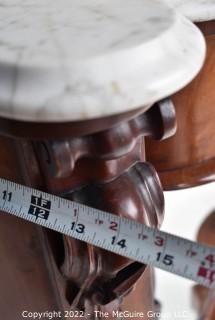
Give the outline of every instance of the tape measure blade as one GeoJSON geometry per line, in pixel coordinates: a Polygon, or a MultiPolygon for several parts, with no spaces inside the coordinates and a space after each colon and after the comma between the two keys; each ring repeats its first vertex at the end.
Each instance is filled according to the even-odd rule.
{"type": "Polygon", "coordinates": [[[135,221],[77,203],[31,188],[2,179],[0,179],[0,209],[21,218],[67,235],[109,251],[126,257],[133,260],[156,267],[192,280],[210,288],[215,288],[215,248],[210,247],[157,230],[146,226],[135,221]]]}

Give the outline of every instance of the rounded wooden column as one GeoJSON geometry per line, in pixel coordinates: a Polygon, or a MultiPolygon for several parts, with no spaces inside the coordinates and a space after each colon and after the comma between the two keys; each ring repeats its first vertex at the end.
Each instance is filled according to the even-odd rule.
{"type": "Polygon", "coordinates": [[[165,141],[159,142],[147,139],[146,144],[146,159],[153,164],[158,172],[164,188],[167,190],[190,187],[215,180],[215,145],[214,141],[215,133],[215,92],[214,88],[215,76],[215,21],[210,22],[200,23],[198,25],[205,35],[207,44],[207,54],[205,64],[199,74],[188,86],[171,97],[176,110],[177,128],[176,134],[172,137],[165,141]]]}

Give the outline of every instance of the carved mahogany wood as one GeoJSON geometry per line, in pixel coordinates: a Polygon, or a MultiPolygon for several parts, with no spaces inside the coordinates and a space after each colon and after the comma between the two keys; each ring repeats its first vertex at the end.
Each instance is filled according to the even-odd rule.
{"type": "Polygon", "coordinates": [[[214,144],[215,128],[214,124],[215,118],[215,92],[214,88],[215,76],[215,21],[197,24],[205,34],[207,45],[207,54],[206,61],[199,75],[185,88],[172,97],[176,110],[178,129],[175,135],[166,141],[158,142],[147,139],[146,144],[146,148],[147,160],[153,164],[158,172],[164,189],[168,190],[194,186],[214,180],[215,174],[215,148],[214,144]]]}
{"type": "MultiPolygon", "coordinates": [[[[48,190],[79,202],[145,223],[152,226],[160,226],[163,214],[163,196],[161,187],[156,174],[151,166],[143,162],[145,158],[144,146],[142,138],[143,135],[153,135],[160,139],[175,129],[173,106],[164,102],[155,106],[145,114],[139,116],[126,122],[122,122],[111,128],[95,134],[57,141],[41,141],[34,144],[41,168],[45,175],[45,179],[48,190]],[[153,124],[157,116],[157,127],[153,124]]],[[[126,295],[132,288],[145,269],[145,267],[137,263],[133,263],[129,260],[104,251],[64,236],[65,256],[61,268],[63,274],[67,279],[68,298],[72,308],[84,309],[88,308],[92,309],[96,305],[102,305],[106,306],[111,302],[119,305],[122,297],[126,295]]]]}
{"type": "MultiPolygon", "coordinates": [[[[145,113],[136,113],[117,116],[112,123],[104,119],[100,119],[105,129],[93,130],[84,120],[74,131],[69,129],[68,123],[64,132],[64,124],[58,124],[60,134],[57,139],[58,131],[50,132],[46,137],[46,130],[38,130],[38,124],[32,124],[31,128],[34,140],[28,138],[20,139],[2,137],[0,143],[7,154],[1,153],[1,176],[19,182],[57,194],[76,201],[145,223],[152,226],[159,227],[163,218],[164,203],[162,189],[157,174],[151,165],[145,162],[144,136],[149,135],[161,140],[175,132],[175,117],[173,105],[167,100],[152,107],[145,113]]],[[[153,310],[158,306],[154,302],[154,280],[150,268],[84,243],[51,231],[44,230],[31,224],[27,224],[16,219],[17,223],[13,231],[15,239],[20,242],[23,234],[29,230],[38,247],[38,256],[32,256],[26,246],[16,245],[15,263],[10,264],[11,273],[16,267],[16,260],[18,255],[28,255],[28,263],[32,265],[37,259],[37,267],[40,271],[37,283],[33,282],[28,285],[29,277],[25,275],[21,278],[24,284],[23,289],[23,301],[20,306],[26,305],[27,293],[29,304],[32,308],[37,308],[39,302],[34,303],[34,294],[29,294],[28,289],[39,297],[41,289],[43,302],[40,307],[66,310],[70,309],[99,310],[109,311],[132,308],[131,301],[134,301],[133,310],[153,310]],[[17,230],[19,223],[24,226],[23,231],[17,230]]],[[[0,308],[5,310],[5,319],[9,319],[9,315],[17,316],[19,308],[15,302],[12,311],[6,311],[6,307],[0,302],[0,308]]],[[[11,122],[0,120],[9,124],[1,127],[2,134],[13,136],[14,132],[11,128],[11,122]]],[[[23,122],[21,131],[16,131],[17,137],[22,137],[25,131],[25,125],[23,122]]],[[[19,261],[25,273],[26,262],[24,258],[19,261]]],[[[5,281],[1,281],[1,291],[7,290],[5,281]]],[[[4,233],[0,233],[1,243],[5,242],[7,238],[1,238],[4,233]]],[[[13,238],[10,238],[9,245],[13,246],[13,238]]],[[[26,123],[26,133],[30,126],[26,123]]],[[[4,278],[8,274],[5,269],[4,278]]],[[[100,127],[99,120],[95,120],[100,127]]],[[[12,217],[7,219],[14,221],[12,217]]],[[[20,288],[18,282],[16,288],[20,288]]]]}

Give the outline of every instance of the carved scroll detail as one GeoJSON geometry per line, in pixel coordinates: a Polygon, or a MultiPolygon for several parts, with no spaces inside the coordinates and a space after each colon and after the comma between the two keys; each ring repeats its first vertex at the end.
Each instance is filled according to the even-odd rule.
{"type": "MultiPolygon", "coordinates": [[[[145,113],[131,120],[120,123],[102,132],[64,140],[52,141],[41,141],[36,143],[35,147],[40,166],[45,178],[47,188],[50,192],[64,196],[75,201],[144,223],[151,226],[159,227],[163,219],[164,201],[162,189],[157,174],[151,165],[145,162],[145,153],[143,136],[150,135],[160,140],[173,133],[175,129],[174,110],[172,104],[165,101],[156,105],[145,113]]],[[[71,308],[92,310],[97,306],[103,308],[119,308],[122,299],[133,289],[136,282],[142,275],[145,269],[144,265],[65,236],[64,239],[65,257],[60,269],[68,284],[67,291],[71,308]]]]}
{"type": "Polygon", "coordinates": [[[127,122],[121,122],[107,130],[92,134],[64,140],[54,141],[43,141],[39,144],[37,144],[38,151],[43,158],[43,161],[46,165],[46,170],[49,170],[51,175],[58,178],[64,178],[69,177],[75,168],[77,162],[81,159],[85,158],[109,160],[122,158],[133,150],[140,137],[145,136],[151,136],[155,139],[162,140],[174,134],[176,129],[175,112],[174,107],[171,100],[167,99],[156,104],[146,112],[127,122]]]}

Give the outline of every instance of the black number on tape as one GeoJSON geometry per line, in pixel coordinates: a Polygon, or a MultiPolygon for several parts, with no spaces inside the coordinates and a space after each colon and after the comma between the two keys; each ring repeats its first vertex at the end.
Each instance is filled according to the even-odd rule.
{"type": "Polygon", "coordinates": [[[82,223],[77,224],[77,226],[75,222],[73,222],[71,228],[71,230],[74,230],[79,233],[84,233],[85,229],[85,225],[81,224],[82,223]],[[75,226],[75,224],[76,225],[76,229],[75,226]]]}
{"type": "Polygon", "coordinates": [[[121,248],[125,248],[126,246],[126,240],[124,239],[122,239],[118,241],[116,241],[116,237],[114,236],[113,235],[111,244],[114,245],[115,245],[115,244],[120,246],[121,248]]]}
{"type": "Polygon", "coordinates": [[[157,261],[161,261],[163,264],[168,266],[173,265],[174,256],[168,255],[169,254],[164,255],[163,259],[162,256],[162,252],[159,252],[157,255],[157,261]],[[162,257],[162,261],[161,259],[162,257]]]}

